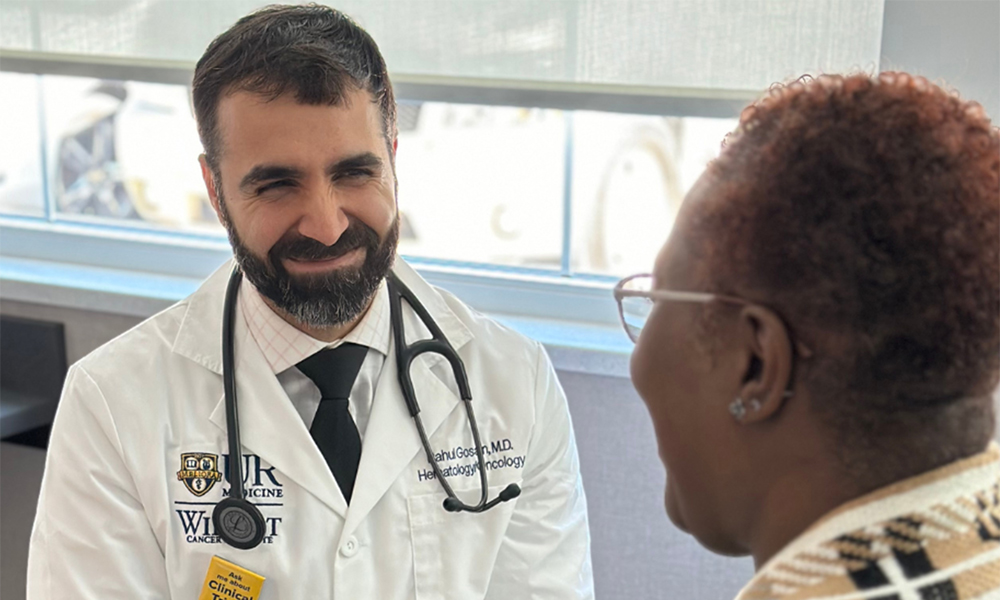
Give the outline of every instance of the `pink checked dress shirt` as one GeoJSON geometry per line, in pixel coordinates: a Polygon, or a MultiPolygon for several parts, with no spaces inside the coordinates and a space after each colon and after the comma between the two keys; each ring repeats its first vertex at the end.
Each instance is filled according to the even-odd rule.
{"type": "Polygon", "coordinates": [[[336,347],[345,342],[350,342],[365,346],[369,349],[351,392],[349,409],[363,440],[375,392],[375,388],[388,351],[391,332],[388,291],[384,280],[364,317],[345,337],[330,343],[318,340],[295,328],[270,309],[253,285],[240,286],[240,308],[251,334],[286,393],[309,429],[320,402],[320,392],[313,382],[296,368],[296,364],[323,349],[336,347]]]}

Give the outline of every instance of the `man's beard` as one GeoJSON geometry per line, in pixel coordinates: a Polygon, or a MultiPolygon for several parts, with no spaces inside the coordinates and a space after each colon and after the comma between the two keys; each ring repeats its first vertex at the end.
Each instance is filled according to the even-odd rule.
{"type": "Polygon", "coordinates": [[[220,198],[226,228],[237,261],[246,278],[255,286],[260,293],[297,322],[312,328],[325,328],[341,326],[352,321],[365,310],[394,262],[399,232],[399,220],[397,215],[384,241],[380,242],[377,232],[357,219],[350,218],[348,227],[334,245],[326,246],[313,239],[289,233],[271,247],[265,260],[255,255],[242,241],[226,210],[224,201],[220,198]],[[338,257],[358,248],[365,248],[365,258],[360,266],[342,267],[329,272],[313,275],[291,275],[282,264],[283,259],[320,260],[338,257]]]}

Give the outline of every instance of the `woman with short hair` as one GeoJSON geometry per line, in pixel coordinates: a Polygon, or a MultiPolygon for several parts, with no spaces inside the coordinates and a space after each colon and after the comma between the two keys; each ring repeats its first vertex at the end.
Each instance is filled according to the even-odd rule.
{"type": "Polygon", "coordinates": [[[739,596],[741,600],[828,598],[1000,599],[1000,449],[994,442],[993,393],[1000,378],[1000,137],[979,106],[905,72],[876,75],[825,76],[776,87],[742,114],[738,129],[687,197],[651,276],[628,277],[616,289],[625,326],[637,344],[632,359],[632,378],[651,415],[667,475],[666,507],[671,520],[717,554],[752,555],[759,571],[739,596]]]}

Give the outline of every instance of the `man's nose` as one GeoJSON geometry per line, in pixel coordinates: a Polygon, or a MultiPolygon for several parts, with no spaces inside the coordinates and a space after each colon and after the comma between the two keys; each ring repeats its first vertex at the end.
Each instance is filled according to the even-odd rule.
{"type": "Polygon", "coordinates": [[[304,213],[299,221],[298,232],[302,235],[317,241],[329,247],[337,242],[344,231],[348,228],[349,220],[343,209],[342,200],[335,191],[323,190],[311,194],[304,208],[304,213]]]}

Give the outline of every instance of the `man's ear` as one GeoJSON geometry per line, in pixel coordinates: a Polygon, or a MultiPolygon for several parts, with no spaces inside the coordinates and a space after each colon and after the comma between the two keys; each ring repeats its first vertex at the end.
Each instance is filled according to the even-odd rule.
{"type": "Polygon", "coordinates": [[[787,328],[779,316],[771,310],[759,305],[749,305],[740,310],[740,329],[746,332],[749,358],[739,396],[746,410],[739,422],[747,424],[766,420],[778,413],[788,398],[787,391],[790,385],[794,357],[791,339],[787,328]]]}
{"type": "Polygon", "coordinates": [[[398,138],[394,138],[393,140],[392,147],[393,157],[394,159],[398,149],[398,138]]]}
{"type": "Polygon", "coordinates": [[[217,191],[215,178],[212,170],[207,161],[206,154],[201,154],[198,158],[202,175],[210,201],[220,223],[224,226],[226,225],[226,220],[221,209],[217,191]]]}

